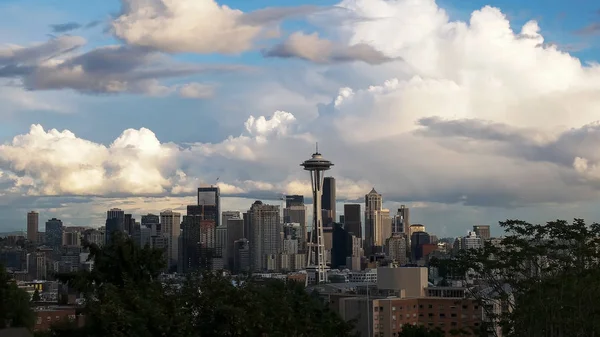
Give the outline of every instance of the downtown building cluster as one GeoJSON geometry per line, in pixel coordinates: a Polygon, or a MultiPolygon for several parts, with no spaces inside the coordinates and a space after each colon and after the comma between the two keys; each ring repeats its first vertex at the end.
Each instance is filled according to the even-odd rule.
{"type": "MultiPolygon", "coordinates": [[[[474,328],[491,319],[484,314],[481,304],[468,297],[469,289],[477,285],[475,280],[469,284],[440,275],[440,271],[430,265],[431,258],[448,258],[464,249],[481,248],[485,240],[494,241],[490,236],[490,227],[477,225],[464,237],[440,239],[426,230],[425,225],[411,222],[411,210],[403,205],[394,211],[384,208],[383,196],[374,189],[365,194],[364,203],[342,203],[343,214],[337,214],[336,181],[332,176],[322,178],[319,208],[313,206],[312,219],[303,195],[287,195],[271,205],[256,199],[244,212],[221,210],[222,201],[218,185],[198,187],[196,204],[186,206],[185,214],[170,210],[143,215],[138,219],[122,210],[114,208],[107,211],[104,226],[94,228],[64,226],[61,220],[53,218],[45,222],[45,232],[39,232],[39,213],[27,213],[27,234],[5,237],[0,245],[0,263],[4,264],[23,288],[32,293],[37,290],[45,301],[58,301],[61,286],[51,279],[51,273],[93,269],[93,262],[89,261],[83,242],[105,245],[119,232],[131,238],[135,244],[162,250],[165,261],[165,276],[207,271],[218,271],[231,274],[250,274],[260,278],[278,278],[302,282],[325,298],[330,308],[345,319],[357,322],[356,330],[364,336],[395,336],[407,324],[421,324],[431,328],[440,328],[449,336],[458,329],[474,328]],[[323,254],[310,255],[318,242],[322,243],[323,254]],[[321,263],[324,267],[324,280],[314,266],[321,263]],[[321,221],[322,231],[315,227],[315,217],[321,221]]],[[[72,307],[57,307],[50,310],[61,310],[70,315],[72,307]]],[[[47,315],[47,307],[37,315],[47,315]]]]}

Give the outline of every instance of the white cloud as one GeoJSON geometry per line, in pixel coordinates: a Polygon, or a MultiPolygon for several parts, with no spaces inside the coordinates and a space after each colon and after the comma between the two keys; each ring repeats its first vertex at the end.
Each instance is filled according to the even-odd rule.
{"type": "Polygon", "coordinates": [[[393,60],[371,46],[363,43],[348,46],[340,45],[325,39],[321,39],[317,33],[309,34],[305,34],[301,32],[296,32],[289,36],[286,41],[262,52],[266,57],[297,58],[310,61],[317,63],[332,63],[362,61],[371,64],[379,64],[392,61],[393,60]]]}
{"type": "Polygon", "coordinates": [[[218,53],[233,54],[242,52],[252,48],[254,40],[258,38],[264,33],[270,33],[264,28],[269,28],[271,23],[293,15],[310,13],[317,9],[308,6],[284,8],[270,8],[246,14],[239,10],[231,8],[225,5],[220,5],[214,0],[157,0],[153,1],[137,0],[121,0],[123,7],[122,14],[112,22],[112,28],[115,35],[131,45],[156,48],[166,52],[177,53],[189,52],[200,53],[218,53]]]}
{"type": "MultiPolygon", "coordinates": [[[[225,194],[237,195],[286,192],[308,194],[308,175],[298,165],[309,157],[317,140],[321,150],[335,165],[330,173],[337,178],[340,198],[356,199],[374,187],[388,200],[478,205],[511,206],[573,202],[598,198],[598,180],[600,128],[592,123],[597,120],[600,109],[600,67],[582,65],[577,58],[546,45],[537,22],[528,22],[517,32],[513,32],[507,19],[497,8],[485,7],[473,13],[468,23],[449,21],[447,14],[431,0],[348,0],[341,3],[351,17],[362,17],[336,28],[347,45],[366,44],[397,60],[376,66],[356,63],[307,70],[291,80],[282,75],[280,89],[270,82],[262,92],[253,81],[243,99],[266,110],[249,109],[242,99],[233,103],[249,117],[244,124],[238,120],[239,133],[213,143],[193,143],[184,147],[161,143],[150,130],[128,130],[111,145],[107,146],[83,140],[66,131],[45,131],[38,127],[0,148],[0,161],[4,171],[23,178],[20,188],[30,193],[53,194],[191,194],[200,183],[218,181],[225,194]],[[299,97],[298,109],[306,109],[306,101],[314,105],[313,111],[299,113],[286,107],[290,97],[299,97]],[[330,91],[327,104],[322,104],[322,91],[330,91]]],[[[190,44],[190,35],[169,40],[170,22],[176,28],[191,22],[180,6],[184,1],[171,1],[155,22],[148,21],[137,1],[130,1],[131,6],[115,24],[130,25],[124,28],[131,43],[150,45],[172,51],[209,51],[234,52],[233,47],[203,44],[211,39],[190,44]],[[164,30],[164,35],[136,35],[144,25],[157,25],[150,32],[164,30]],[[182,47],[170,46],[178,40],[182,47]]],[[[196,2],[195,6],[210,5],[224,34],[233,34],[228,15],[240,15],[211,3],[196,2]]],[[[228,124],[230,116],[219,111],[219,119],[228,124]]],[[[206,9],[190,6],[189,13],[206,9]]],[[[157,9],[147,6],[148,14],[157,9]]]]}

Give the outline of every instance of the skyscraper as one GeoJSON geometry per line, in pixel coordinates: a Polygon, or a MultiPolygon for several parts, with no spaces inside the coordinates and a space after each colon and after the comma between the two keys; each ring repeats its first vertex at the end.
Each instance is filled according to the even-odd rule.
{"type": "Polygon", "coordinates": [[[198,187],[198,202],[196,206],[188,206],[188,215],[202,215],[205,220],[214,220],[217,227],[221,225],[220,212],[220,190],[218,186],[213,186],[212,185],[208,186],[198,187]]]}
{"type": "Polygon", "coordinates": [[[123,210],[116,208],[114,208],[107,211],[107,218],[105,226],[105,242],[108,243],[112,240],[112,234],[117,231],[122,232],[124,231],[125,214],[123,210]]]}
{"type": "Polygon", "coordinates": [[[37,237],[39,229],[39,213],[35,212],[36,211],[32,211],[28,213],[27,214],[27,238],[30,242],[37,243],[37,237]]]}
{"type": "Polygon", "coordinates": [[[321,198],[322,202],[322,209],[327,211],[327,218],[323,219],[324,224],[330,224],[336,220],[336,185],[334,177],[325,177],[323,181],[323,193],[321,198]]]}
{"type": "Polygon", "coordinates": [[[268,270],[268,260],[280,252],[281,230],[279,206],[263,204],[261,201],[255,201],[248,212],[250,237],[250,253],[252,268],[254,271],[268,270]]]}
{"type": "Polygon", "coordinates": [[[423,256],[423,245],[430,243],[430,237],[428,233],[423,231],[417,231],[412,234],[410,242],[411,246],[411,261],[414,263],[418,262],[423,256]]]}
{"type": "Polygon", "coordinates": [[[301,196],[286,196],[286,207],[284,210],[284,223],[296,223],[300,224],[301,229],[298,237],[299,249],[302,252],[306,251],[307,233],[307,220],[306,207],[304,204],[304,198],[301,196]]]}
{"type": "Polygon", "coordinates": [[[62,245],[63,231],[64,229],[62,221],[60,219],[52,218],[46,222],[45,227],[45,241],[46,245],[52,248],[57,249],[61,247],[62,245]]]}
{"type": "Polygon", "coordinates": [[[141,227],[149,228],[150,230],[150,235],[152,236],[156,236],[161,234],[162,233],[160,223],[160,218],[158,215],[152,214],[149,214],[141,216],[141,227]]]}
{"type": "Polygon", "coordinates": [[[239,217],[237,218],[229,218],[227,221],[227,246],[226,244],[227,252],[227,262],[230,270],[233,270],[234,266],[234,256],[235,252],[234,245],[235,242],[246,237],[244,233],[244,220],[239,217]]]}
{"type": "Polygon", "coordinates": [[[473,232],[475,232],[477,236],[478,236],[483,240],[489,240],[491,236],[490,230],[490,226],[488,225],[474,225],[473,228],[473,232]]]}
{"type": "Polygon", "coordinates": [[[288,208],[292,206],[303,206],[304,204],[304,196],[300,195],[288,195],[285,197],[286,203],[286,208],[288,208]]]}
{"type": "Polygon", "coordinates": [[[405,265],[407,262],[407,241],[404,234],[396,233],[391,237],[387,239],[386,246],[386,254],[392,261],[396,262],[401,265],[405,265]]]}
{"type": "Polygon", "coordinates": [[[357,237],[362,238],[362,227],[361,204],[344,204],[344,225],[346,230],[351,233],[357,237]]]}
{"type": "Polygon", "coordinates": [[[331,261],[331,268],[337,269],[343,266],[346,266],[347,258],[352,257],[353,253],[353,245],[352,234],[343,228],[343,225],[338,223],[333,224],[332,238],[331,261]]]}
{"type": "Polygon", "coordinates": [[[373,188],[365,197],[365,255],[372,255],[375,251],[375,246],[377,238],[376,234],[377,216],[377,211],[382,211],[382,195],[380,194],[373,188]]]}
{"type": "Polygon", "coordinates": [[[401,205],[401,206],[398,210],[394,220],[394,233],[405,233],[408,235],[410,224],[409,212],[409,208],[405,207],[405,205],[401,205]]]}
{"type": "Polygon", "coordinates": [[[179,255],[178,246],[179,238],[180,234],[181,214],[177,212],[173,212],[172,210],[167,210],[160,213],[160,219],[162,234],[168,241],[168,253],[169,269],[176,265],[179,255]]]}
{"type": "Polygon", "coordinates": [[[379,210],[374,210],[374,217],[375,219],[373,229],[374,236],[374,240],[372,248],[374,249],[373,253],[380,253],[384,251],[384,247],[387,239],[392,236],[392,219],[390,216],[390,211],[387,209],[383,209],[379,210]]]}

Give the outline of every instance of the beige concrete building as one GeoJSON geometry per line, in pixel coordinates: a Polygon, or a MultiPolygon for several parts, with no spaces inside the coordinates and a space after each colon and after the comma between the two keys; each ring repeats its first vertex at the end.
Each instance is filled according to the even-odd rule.
{"type": "Polygon", "coordinates": [[[377,289],[387,291],[391,293],[400,294],[403,290],[406,297],[418,297],[425,296],[425,289],[428,285],[428,269],[424,267],[381,267],[377,269],[377,289]]]}

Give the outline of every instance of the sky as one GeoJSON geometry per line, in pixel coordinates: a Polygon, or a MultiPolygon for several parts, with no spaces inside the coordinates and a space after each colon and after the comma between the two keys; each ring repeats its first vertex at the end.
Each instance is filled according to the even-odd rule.
{"type": "Polygon", "coordinates": [[[185,211],[185,205],[193,204],[197,186],[218,183],[223,197],[223,210],[247,210],[256,198],[277,204],[280,194],[310,194],[310,176],[298,165],[311,156],[318,141],[320,152],[335,165],[329,173],[337,179],[338,211],[345,202],[359,202],[374,186],[393,215],[400,204],[411,208],[411,222],[424,224],[428,231],[439,236],[460,236],[475,224],[491,224],[493,234],[500,235],[499,220],[518,219],[539,223],[557,219],[585,218],[588,222],[600,221],[600,41],[600,5],[588,0],[557,1],[477,0],[308,0],[283,2],[271,0],[0,0],[0,232],[25,229],[27,211],[38,210],[42,222],[55,216],[69,225],[102,226],[107,209],[118,207],[137,215],[169,209],[185,211]]]}

